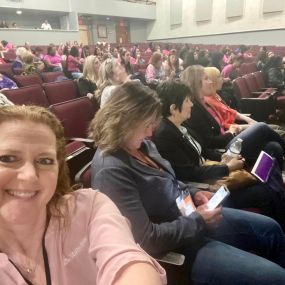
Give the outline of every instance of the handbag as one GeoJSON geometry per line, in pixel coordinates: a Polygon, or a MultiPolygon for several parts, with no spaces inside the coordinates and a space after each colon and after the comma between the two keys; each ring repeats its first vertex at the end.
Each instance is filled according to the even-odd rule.
{"type": "MultiPolygon", "coordinates": [[[[212,181],[209,182],[210,186],[210,191],[216,192],[222,185],[226,185],[229,190],[233,191],[246,187],[256,184],[259,181],[253,175],[244,169],[240,170],[232,171],[229,175],[218,180],[212,181]]],[[[205,165],[219,165],[223,164],[221,162],[206,160],[204,164],[205,165]]]]}

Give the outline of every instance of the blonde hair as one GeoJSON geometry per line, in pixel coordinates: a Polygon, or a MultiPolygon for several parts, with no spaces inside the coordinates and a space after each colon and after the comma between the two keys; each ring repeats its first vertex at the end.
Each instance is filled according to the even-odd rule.
{"type": "Polygon", "coordinates": [[[22,59],[25,64],[32,64],[33,62],[33,58],[34,58],[32,53],[28,51],[26,52],[22,55],[22,59]]]}
{"type": "Polygon", "coordinates": [[[28,53],[27,49],[24,47],[18,47],[16,50],[16,56],[20,58],[21,60],[25,54],[28,53]]]}
{"type": "Polygon", "coordinates": [[[97,84],[98,78],[98,69],[97,71],[94,65],[95,60],[98,60],[99,62],[99,58],[98,57],[94,55],[91,55],[85,58],[85,60],[83,70],[83,77],[97,84]]]}
{"type": "Polygon", "coordinates": [[[0,124],[4,122],[17,120],[24,121],[29,121],[37,123],[46,125],[51,129],[54,134],[56,138],[56,150],[59,170],[58,174],[56,190],[53,196],[49,202],[47,206],[47,212],[49,216],[63,217],[64,215],[59,202],[61,197],[71,191],[68,169],[65,159],[66,154],[65,149],[65,142],[64,131],[62,126],[58,119],[51,112],[44,108],[36,106],[15,105],[13,106],[4,106],[0,108],[0,124]]]}
{"type": "Polygon", "coordinates": [[[202,81],[204,73],[204,67],[200,65],[194,65],[188,67],[182,72],[181,77],[181,81],[187,85],[190,89],[193,96],[196,101],[200,102],[200,91],[202,87],[202,81]]]}
{"type": "Polygon", "coordinates": [[[90,125],[89,129],[90,137],[94,140],[96,145],[105,153],[112,153],[119,149],[132,135],[137,128],[146,122],[158,123],[161,116],[161,104],[156,92],[149,88],[138,82],[131,81],[117,87],[113,92],[110,98],[96,114],[90,125]]]}
{"type": "Polygon", "coordinates": [[[220,72],[216,67],[205,67],[204,70],[205,73],[208,77],[213,83],[213,87],[215,88],[216,91],[217,87],[218,77],[219,77],[221,73],[220,72]]]}
{"type": "Polygon", "coordinates": [[[114,69],[116,65],[120,65],[119,64],[117,59],[112,59],[108,58],[102,63],[99,69],[98,79],[97,84],[98,89],[97,90],[95,93],[95,95],[99,103],[100,103],[102,93],[105,87],[112,85],[114,85],[113,79],[114,73],[114,69]]]}

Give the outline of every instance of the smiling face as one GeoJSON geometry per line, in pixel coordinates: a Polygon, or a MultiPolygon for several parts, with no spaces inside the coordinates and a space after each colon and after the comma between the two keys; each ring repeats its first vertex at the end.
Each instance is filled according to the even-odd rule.
{"type": "Polygon", "coordinates": [[[0,224],[5,223],[9,225],[14,224],[18,225],[28,223],[41,216],[46,217],[46,206],[54,194],[56,188],[58,176],[58,165],[56,149],[56,139],[54,134],[50,128],[46,125],[29,121],[21,121],[20,120],[3,122],[0,126],[0,224]]]}

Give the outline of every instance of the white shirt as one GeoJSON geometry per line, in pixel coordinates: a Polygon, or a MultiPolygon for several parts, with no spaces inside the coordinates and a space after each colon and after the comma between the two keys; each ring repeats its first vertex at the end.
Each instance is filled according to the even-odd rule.
{"type": "Polygon", "coordinates": [[[44,23],[41,25],[41,29],[48,30],[52,30],[51,25],[48,23],[44,23]]]}

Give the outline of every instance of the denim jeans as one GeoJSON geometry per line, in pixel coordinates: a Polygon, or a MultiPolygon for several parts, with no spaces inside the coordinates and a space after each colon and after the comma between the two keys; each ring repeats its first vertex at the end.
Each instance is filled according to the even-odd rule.
{"type": "Polygon", "coordinates": [[[191,275],[192,283],[196,285],[247,285],[252,284],[265,285],[280,285],[285,284],[285,245],[283,232],[278,224],[272,219],[262,215],[231,209],[225,208],[222,210],[223,218],[217,229],[208,230],[206,239],[204,244],[198,251],[192,265],[191,275]]]}
{"type": "Polygon", "coordinates": [[[285,151],[285,140],[278,134],[267,125],[261,122],[253,125],[248,128],[240,133],[237,137],[233,138],[226,148],[227,148],[238,138],[243,139],[241,155],[245,158],[246,162],[249,166],[253,166],[261,150],[265,151],[277,159],[280,169],[282,169],[283,160],[283,156],[285,151]]]}
{"type": "Polygon", "coordinates": [[[83,76],[83,73],[79,72],[73,72],[71,73],[73,78],[74,79],[78,79],[83,76]]]}

